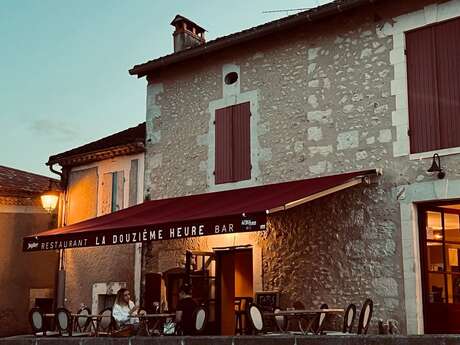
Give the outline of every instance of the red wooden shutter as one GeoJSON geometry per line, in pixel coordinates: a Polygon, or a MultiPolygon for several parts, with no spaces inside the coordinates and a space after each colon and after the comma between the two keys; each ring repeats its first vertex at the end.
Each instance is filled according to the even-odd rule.
{"type": "Polygon", "coordinates": [[[460,19],[455,19],[436,25],[434,28],[436,43],[437,68],[440,122],[441,148],[460,147],[460,19]]]}
{"type": "Polygon", "coordinates": [[[215,184],[220,184],[230,182],[233,180],[233,157],[232,134],[232,107],[225,108],[216,110],[215,117],[215,184]]]}
{"type": "Polygon", "coordinates": [[[250,140],[250,102],[243,103],[233,106],[233,177],[234,181],[246,180],[251,178],[251,163],[250,140]]]}
{"type": "Polygon", "coordinates": [[[437,98],[436,71],[435,45],[432,27],[428,27],[406,33],[407,76],[408,88],[409,110],[410,141],[411,153],[424,152],[434,150],[440,147],[439,115],[437,98]]]}

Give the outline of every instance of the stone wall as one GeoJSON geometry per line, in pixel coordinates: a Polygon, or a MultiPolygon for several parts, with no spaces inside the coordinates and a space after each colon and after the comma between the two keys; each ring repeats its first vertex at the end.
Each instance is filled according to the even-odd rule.
{"type": "Polygon", "coordinates": [[[263,280],[265,290],[279,290],[281,294],[281,307],[290,307],[295,301],[301,301],[306,306],[320,306],[323,302],[332,307],[345,307],[350,303],[355,303],[359,309],[366,298],[371,298],[374,302],[374,323],[368,332],[377,333],[376,320],[397,319],[404,330],[404,304],[399,297],[403,295],[401,264],[400,234],[397,230],[399,213],[396,205],[389,207],[392,196],[386,184],[379,185],[358,186],[316,200],[304,205],[271,216],[267,232],[259,232],[263,239],[263,280]]]}
{"type": "MultiPolygon", "coordinates": [[[[344,303],[354,296],[358,299],[369,295],[377,300],[377,317],[396,317],[404,326],[404,302],[399,205],[398,199],[404,192],[404,185],[436,180],[426,172],[432,160],[411,160],[408,155],[395,157],[392,147],[397,138],[392,114],[397,108],[393,81],[395,73],[390,54],[394,45],[391,29],[395,18],[412,11],[419,10],[433,2],[411,0],[402,2],[382,2],[337,16],[333,19],[297,27],[295,31],[281,32],[251,43],[164,70],[148,78],[147,97],[147,147],[145,169],[145,193],[152,199],[207,192],[216,189],[208,177],[213,159],[209,154],[213,142],[212,117],[215,103],[230,104],[244,94],[252,93],[251,110],[256,112],[255,144],[251,148],[258,159],[252,161],[258,173],[251,185],[275,183],[370,168],[383,168],[384,176],[379,186],[369,192],[345,191],[335,196],[315,202],[314,214],[306,207],[288,213],[275,223],[285,230],[294,226],[298,231],[281,245],[273,245],[268,237],[264,245],[264,287],[274,287],[291,272],[291,259],[295,258],[301,268],[294,269],[300,274],[285,287],[291,296],[304,290],[305,281],[311,287],[298,297],[315,304],[322,300],[344,303]],[[325,246],[331,242],[338,246],[333,248],[348,265],[336,271],[337,262],[330,256],[318,260],[323,264],[319,272],[329,286],[315,289],[314,279],[318,274],[310,256],[316,248],[326,253],[325,246]],[[224,72],[229,64],[240,70],[237,94],[225,94],[224,72]],[[306,236],[300,229],[308,227],[316,237],[304,239],[312,242],[311,247],[304,248],[297,239],[306,236]],[[336,233],[350,234],[345,243],[332,240],[336,233]],[[358,280],[355,285],[346,279],[350,273],[358,280]],[[325,230],[318,227],[326,222],[331,226],[325,230]]],[[[145,271],[158,267],[164,247],[171,244],[149,244],[146,254],[145,271]]],[[[458,154],[441,158],[449,179],[460,178],[460,167],[458,154]]],[[[177,252],[183,251],[191,242],[174,243],[177,252]]]]}

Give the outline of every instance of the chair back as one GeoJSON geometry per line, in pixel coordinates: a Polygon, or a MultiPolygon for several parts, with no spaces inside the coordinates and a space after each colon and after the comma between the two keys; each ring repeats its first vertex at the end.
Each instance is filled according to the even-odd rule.
{"type": "Polygon", "coordinates": [[[108,307],[100,312],[99,314],[98,323],[97,328],[98,326],[98,332],[102,331],[103,332],[110,332],[113,324],[112,309],[113,308],[108,307]]]}
{"type": "Polygon", "coordinates": [[[77,313],[78,316],[76,318],[75,326],[78,331],[82,332],[86,330],[91,321],[91,319],[87,316],[91,315],[91,310],[87,307],[81,307],[77,313]]]}
{"type": "Polygon", "coordinates": [[[39,307],[33,307],[29,312],[29,321],[34,333],[42,332],[44,328],[44,316],[42,312],[39,307]]]}
{"type": "Polygon", "coordinates": [[[61,334],[65,333],[71,335],[72,331],[72,319],[70,311],[64,308],[57,308],[55,312],[55,317],[56,323],[58,330],[61,334]]]}
{"type": "Polygon", "coordinates": [[[356,315],[356,305],[350,303],[346,309],[344,316],[343,328],[342,332],[345,333],[351,333],[356,315]]]}
{"type": "Polygon", "coordinates": [[[208,313],[206,308],[203,306],[199,306],[199,307],[195,309],[194,314],[194,318],[193,316],[195,331],[197,333],[202,333],[206,327],[208,317],[208,313]]]}
{"type": "Polygon", "coordinates": [[[358,334],[367,334],[367,332],[371,319],[373,311],[373,301],[370,299],[366,299],[364,303],[360,312],[358,326],[358,334]]]}
{"type": "MultiPolygon", "coordinates": [[[[325,323],[327,314],[322,312],[318,312],[316,316],[315,320],[313,324],[313,330],[315,334],[321,334],[325,323]]],[[[320,307],[320,309],[328,309],[328,305],[326,304],[322,304],[320,307]]]]}
{"type": "Polygon", "coordinates": [[[263,330],[264,324],[263,316],[260,308],[255,304],[251,304],[248,309],[248,315],[250,320],[253,327],[256,332],[260,332],[263,330]]]}
{"type": "Polygon", "coordinates": [[[279,308],[275,308],[274,312],[275,316],[274,316],[276,324],[280,331],[283,332],[286,330],[287,326],[287,320],[286,316],[282,315],[276,315],[282,310],[279,308]]]}
{"type": "Polygon", "coordinates": [[[304,310],[305,308],[305,304],[300,301],[295,301],[292,305],[295,310],[304,310]]]}

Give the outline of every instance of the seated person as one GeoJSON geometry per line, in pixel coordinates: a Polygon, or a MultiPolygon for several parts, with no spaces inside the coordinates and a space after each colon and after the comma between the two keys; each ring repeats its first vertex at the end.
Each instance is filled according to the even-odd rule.
{"type": "Polygon", "coordinates": [[[128,289],[122,288],[117,292],[116,299],[112,310],[112,314],[119,327],[129,326],[135,328],[133,329],[138,329],[139,323],[138,313],[139,307],[135,305],[133,301],[130,300],[130,293],[128,289]]]}
{"type": "Polygon", "coordinates": [[[179,295],[179,299],[180,299],[176,308],[176,323],[181,331],[183,335],[192,335],[195,330],[193,316],[194,316],[194,312],[197,307],[197,303],[193,300],[191,295],[192,291],[190,284],[185,284],[180,288],[179,295]]]}

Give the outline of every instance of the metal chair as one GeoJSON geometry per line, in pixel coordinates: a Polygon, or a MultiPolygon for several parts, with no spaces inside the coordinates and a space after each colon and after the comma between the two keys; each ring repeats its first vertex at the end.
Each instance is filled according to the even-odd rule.
{"type": "Polygon", "coordinates": [[[343,322],[343,324],[342,331],[326,331],[325,333],[328,335],[348,335],[352,334],[352,330],[353,326],[356,316],[356,305],[354,304],[349,304],[345,311],[343,322]]]}
{"type": "Polygon", "coordinates": [[[282,315],[277,315],[281,310],[280,308],[276,308],[274,311],[275,317],[274,315],[276,325],[281,332],[285,332],[287,329],[288,324],[288,320],[286,316],[282,315]]]}
{"type": "MultiPolygon", "coordinates": [[[[325,312],[318,312],[314,320],[312,330],[314,334],[323,334],[323,330],[327,315],[325,312]]],[[[328,309],[328,305],[324,303],[320,306],[320,309],[328,309]]]]}
{"type": "Polygon", "coordinates": [[[352,303],[347,307],[347,308],[344,315],[344,319],[342,331],[344,333],[352,333],[352,330],[353,326],[356,316],[356,305],[352,303]]]}
{"type": "Polygon", "coordinates": [[[100,312],[98,317],[97,319],[96,332],[96,336],[107,336],[111,335],[114,329],[115,322],[114,322],[112,314],[112,308],[108,307],[100,312]]]}
{"type": "Polygon", "coordinates": [[[263,315],[260,308],[255,304],[251,304],[248,309],[248,317],[251,323],[252,327],[256,334],[261,333],[262,333],[264,326],[264,322],[263,315]]]}
{"type": "Polygon", "coordinates": [[[87,336],[91,333],[75,332],[73,330],[73,321],[71,312],[65,308],[57,308],[55,314],[55,318],[58,331],[61,336],[67,336],[71,337],[72,336],[78,337],[87,336]]]}
{"type": "Polygon", "coordinates": [[[71,336],[72,334],[72,317],[70,311],[64,308],[57,308],[55,312],[55,317],[56,325],[60,335],[71,336]]]}
{"type": "Polygon", "coordinates": [[[248,306],[253,302],[253,298],[251,297],[238,297],[236,298],[235,299],[235,334],[239,334],[241,335],[246,333],[246,319],[248,306]]]}
{"type": "Polygon", "coordinates": [[[77,315],[75,318],[74,331],[81,332],[86,332],[91,329],[92,326],[95,331],[95,325],[94,327],[93,320],[88,316],[91,315],[91,310],[87,307],[83,307],[78,310],[77,315]]]}
{"type": "Polygon", "coordinates": [[[193,321],[194,319],[195,334],[199,334],[203,333],[206,327],[208,318],[208,314],[207,309],[203,306],[199,306],[194,312],[193,321]]]}
{"type": "Polygon", "coordinates": [[[358,329],[357,333],[360,334],[367,334],[368,329],[371,319],[373,311],[373,301],[370,299],[366,299],[361,309],[359,317],[358,325],[358,329]]]}
{"type": "Polygon", "coordinates": [[[34,335],[39,336],[54,336],[59,335],[59,332],[55,332],[47,331],[45,325],[45,318],[43,312],[37,307],[33,307],[29,312],[29,321],[33,331],[34,335]]]}

